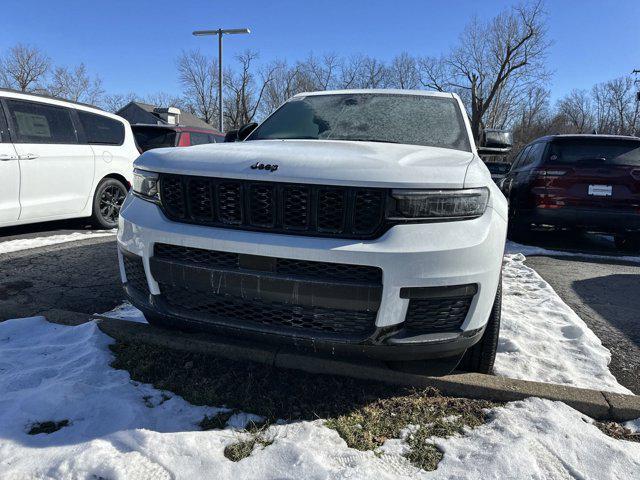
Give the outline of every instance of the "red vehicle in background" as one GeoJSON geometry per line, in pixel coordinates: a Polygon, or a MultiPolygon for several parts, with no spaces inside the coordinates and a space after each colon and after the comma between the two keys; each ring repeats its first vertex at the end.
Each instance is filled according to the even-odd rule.
{"type": "Polygon", "coordinates": [[[146,125],[136,124],[131,126],[137,144],[141,153],[156,148],[190,146],[211,143],[220,143],[224,142],[225,136],[215,131],[184,126],[164,125],[146,125]]]}
{"type": "Polygon", "coordinates": [[[525,146],[516,157],[510,170],[501,182],[502,191],[509,201],[509,231],[512,238],[520,237],[533,226],[549,226],[557,228],[605,233],[614,235],[617,248],[629,251],[640,251],[640,138],[634,137],[602,135],[554,135],[540,138],[525,146]]]}

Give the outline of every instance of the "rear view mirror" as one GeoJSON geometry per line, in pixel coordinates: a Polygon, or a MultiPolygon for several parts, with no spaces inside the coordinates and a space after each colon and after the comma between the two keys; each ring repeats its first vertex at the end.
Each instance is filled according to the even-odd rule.
{"type": "Polygon", "coordinates": [[[497,129],[485,129],[482,133],[479,146],[478,147],[478,153],[486,155],[503,155],[509,152],[513,145],[513,137],[511,132],[497,129]]]}

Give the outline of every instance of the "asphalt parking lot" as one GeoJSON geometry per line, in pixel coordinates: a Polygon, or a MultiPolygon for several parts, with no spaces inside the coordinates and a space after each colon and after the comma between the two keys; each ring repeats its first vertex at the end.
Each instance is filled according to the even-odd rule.
{"type": "MultiPolygon", "coordinates": [[[[581,317],[612,353],[611,371],[621,384],[640,395],[640,268],[640,264],[618,259],[611,240],[605,237],[588,235],[579,237],[563,234],[540,232],[528,239],[529,244],[580,254],[572,257],[560,255],[529,256],[527,261],[558,293],[569,306],[581,317]],[[594,258],[594,255],[607,255],[607,258],[594,258]]],[[[115,235],[2,254],[0,261],[0,320],[29,316],[53,308],[76,311],[89,314],[105,312],[121,304],[124,298],[119,282],[116,255],[115,235]]],[[[0,241],[25,239],[87,231],[83,222],[61,222],[0,230],[0,241]]]]}

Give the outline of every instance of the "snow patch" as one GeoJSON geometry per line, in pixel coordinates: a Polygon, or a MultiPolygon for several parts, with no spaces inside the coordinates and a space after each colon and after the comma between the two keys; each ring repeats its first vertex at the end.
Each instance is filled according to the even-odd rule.
{"type": "Polygon", "coordinates": [[[505,255],[503,266],[503,289],[502,320],[498,352],[495,365],[496,374],[512,378],[547,382],[631,394],[628,389],[619,384],[608,368],[611,358],[611,354],[586,324],[533,269],[523,264],[525,258],[522,253],[505,255]]]}
{"type": "Polygon", "coordinates": [[[571,252],[559,250],[552,250],[541,247],[521,244],[510,241],[507,241],[505,251],[509,254],[515,254],[520,253],[526,256],[542,256],[565,257],[578,257],[587,259],[617,261],[625,261],[629,262],[640,263],[640,256],[605,255],[576,252],[571,252]]]}
{"type": "Polygon", "coordinates": [[[43,237],[32,238],[11,240],[0,242],[0,254],[9,253],[30,249],[64,243],[77,241],[94,238],[113,236],[118,232],[114,229],[112,230],[77,232],[61,235],[54,235],[43,237]]]}
{"type": "MultiPolygon", "coordinates": [[[[192,406],[178,396],[131,380],[127,372],[113,369],[108,365],[113,359],[108,347],[112,340],[100,332],[94,322],[71,327],[48,323],[41,316],[0,322],[0,478],[40,478],[179,479],[202,478],[241,479],[312,479],[339,478],[380,480],[410,478],[633,478],[640,468],[640,444],[615,440],[604,435],[583,415],[561,403],[531,399],[494,409],[489,423],[458,437],[431,440],[444,452],[444,459],[435,472],[420,471],[397,453],[363,452],[348,448],[337,432],[324,426],[322,420],[297,422],[272,426],[267,433],[274,443],[264,448],[258,448],[248,457],[236,463],[224,458],[224,448],[243,436],[232,428],[200,432],[196,424],[206,415],[213,415],[226,409],[192,406]],[[27,435],[27,427],[34,422],[69,419],[69,425],[51,434],[27,435]]],[[[245,414],[237,417],[238,424],[257,417],[245,414]]],[[[404,434],[411,435],[413,427],[408,427],[404,434]]]]}
{"type": "Polygon", "coordinates": [[[114,308],[113,310],[100,314],[102,316],[123,320],[134,322],[143,323],[147,323],[147,322],[142,312],[128,302],[124,302],[124,303],[114,308]]]}

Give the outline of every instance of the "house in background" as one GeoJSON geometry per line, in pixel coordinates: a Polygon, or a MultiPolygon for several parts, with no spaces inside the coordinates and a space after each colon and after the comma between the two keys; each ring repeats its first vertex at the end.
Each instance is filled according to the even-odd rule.
{"type": "Polygon", "coordinates": [[[224,142],[224,135],[205,122],[194,115],[174,107],[158,107],[140,102],[131,102],[116,112],[116,114],[126,119],[131,124],[134,135],[141,151],[162,147],[189,146],[210,143],[219,143],[224,142]]]}

